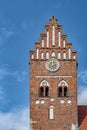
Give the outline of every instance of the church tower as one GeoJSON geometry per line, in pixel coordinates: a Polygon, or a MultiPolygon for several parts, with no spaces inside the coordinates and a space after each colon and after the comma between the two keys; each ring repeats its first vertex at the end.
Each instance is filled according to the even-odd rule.
{"type": "Polygon", "coordinates": [[[59,25],[56,18],[52,17],[49,21],[49,22],[50,23],[45,25],[45,33],[40,34],[40,42],[35,43],[35,49],[30,51],[30,114],[32,129],[35,130],[74,130],[76,129],[78,124],[78,120],[77,91],[77,53],[76,51],[72,51],[72,43],[68,43],[67,40],[67,35],[62,33],[62,25],[59,25]]]}

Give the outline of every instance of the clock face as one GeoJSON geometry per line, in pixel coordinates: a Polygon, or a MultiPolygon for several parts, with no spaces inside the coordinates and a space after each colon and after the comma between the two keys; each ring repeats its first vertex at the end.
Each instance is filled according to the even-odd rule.
{"type": "Polygon", "coordinates": [[[58,70],[60,66],[60,65],[57,59],[53,58],[52,58],[48,60],[47,60],[45,65],[46,69],[53,72],[58,70]]]}

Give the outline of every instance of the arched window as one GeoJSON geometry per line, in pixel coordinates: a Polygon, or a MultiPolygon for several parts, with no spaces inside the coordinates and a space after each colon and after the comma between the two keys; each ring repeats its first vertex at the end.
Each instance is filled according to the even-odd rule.
{"type": "Polygon", "coordinates": [[[62,95],[62,87],[59,87],[58,90],[58,96],[61,97],[62,95]]]}
{"type": "Polygon", "coordinates": [[[45,96],[47,96],[48,98],[49,94],[49,88],[48,85],[45,89],[45,96]]]}
{"type": "Polygon", "coordinates": [[[49,119],[54,119],[54,107],[51,105],[49,108],[49,119]]]}
{"type": "Polygon", "coordinates": [[[39,96],[42,97],[48,97],[49,95],[49,83],[45,80],[43,80],[40,84],[39,92],[39,96]]]}
{"type": "Polygon", "coordinates": [[[47,42],[46,40],[47,44],[47,49],[49,46],[49,31],[47,29],[47,42]]]}
{"type": "Polygon", "coordinates": [[[68,85],[66,81],[63,80],[59,82],[58,87],[58,96],[61,97],[63,96],[64,97],[68,96],[68,85]]]}
{"type": "Polygon", "coordinates": [[[41,55],[41,59],[44,59],[44,53],[42,51],[41,55]]]}
{"type": "Polygon", "coordinates": [[[63,59],[66,59],[66,52],[64,52],[63,55],[63,59]]]}
{"type": "Polygon", "coordinates": [[[53,50],[51,55],[53,56],[51,57],[55,57],[55,52],[53,50]]]}
{"type": "Polygon", "coordinates": [[[68,52],[68,58],[71,59],[71,49],[69,47],[68,52]]]}
{"type": "Polygon", "coordinates": [[[44,90],[43,87],[40,87],[40,91],[39,94],[40,92],[40,97],[43,97],[44,93],[43,94],[44,90]]]}
{"type": "Polygon", "coordinates": [[[52,26],[52,45],[55,46],[55,26],[52,26]]]}
{"type": "Polygon", "coordinates": [[[42,47],[44,47],[44,40],[42,38],[42,47]]]}
{"type": "Polygon", "coordinates": [[[64,87],[64,96],[67,96],[67,87],[64,87]]]}
{"type": "Polygon", "coordinates": [[[39,59],[39,48],[37,48],[36,51],[36,59],[39,59]]]}
{"type": "Polygon", "coordinates": [[[58,59],[61,59],[61,55],[59,51],[58,54],[58,59]]]}
{"type": "Polygon", "coordinates": [[[32,54],[31,57],[31,59],[34,59],[34,54],[32,54]]]}
{"type": "Polygon", "coordinates": [[[58,32],[58,47],[62,46],[61,45],[61,32],[58,32]]]}
{"type": "Polygon", "coordinates": [[[66,42],[67,41],[63,40],[63,46],[65,49],[66,42]]]}
{"type": "Polygon", "coordinates": [[[50,53],[46,52],[46,59],[49,59],[49,54],[50,53]]]}

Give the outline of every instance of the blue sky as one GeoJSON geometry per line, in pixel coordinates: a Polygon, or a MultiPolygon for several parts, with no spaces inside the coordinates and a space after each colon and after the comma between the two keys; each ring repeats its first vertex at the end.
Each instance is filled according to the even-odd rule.
{"type": "Polygon", "coordinates": [[[44,25],[49,23],[49,17],[50,19],[53,15],[54,16],[58,19],[58,23],[63,25],[63,33],[67,34],[68,36],[68,42],[72,42],[73,44],[73,50],[79,51],[78,52],[78,61],[79,65],[78,72],[78,82],[79,90],[78,88],[79,96],[79,104],[87,104],[87,62],[86,58],[87,54],[86,55],[87,49],[87,18],[86,14],[87,10],[87,1],[77,0],[36,0],[0,0],[0,129],[3,130],[27,130],[29,126],[28,120],[29,96],[29,64],[28,66],[29,58],[29,52],[30,48],[32,50],[34,46],[34,42],[39,41],[39,36],[41,32],[44,32],[44,25]]]}

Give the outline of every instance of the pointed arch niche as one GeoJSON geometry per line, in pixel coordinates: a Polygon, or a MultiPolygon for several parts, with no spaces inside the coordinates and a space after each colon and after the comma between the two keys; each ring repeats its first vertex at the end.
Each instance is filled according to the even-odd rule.
{"type": "Polygon", "coordinates": [[[54,106],[50,105],[49,110],[49,119],[52,119],[50,120],[54,119],[54,106]]]}
{"type": "Polygon", "coordinates": [[[68,95],[68,85],[66,81],[65,80],[61,80],[58,85],[58,97],[67,97],[68,95]]]}
{"type": "Polygon", "coordinates": [[[42,80],[44,81],[41,81],[39,88],[39,96],[42,97],[48,97],[49,95],[49,86],[50,86],[48,82],[46,80],[42,80]]]}

